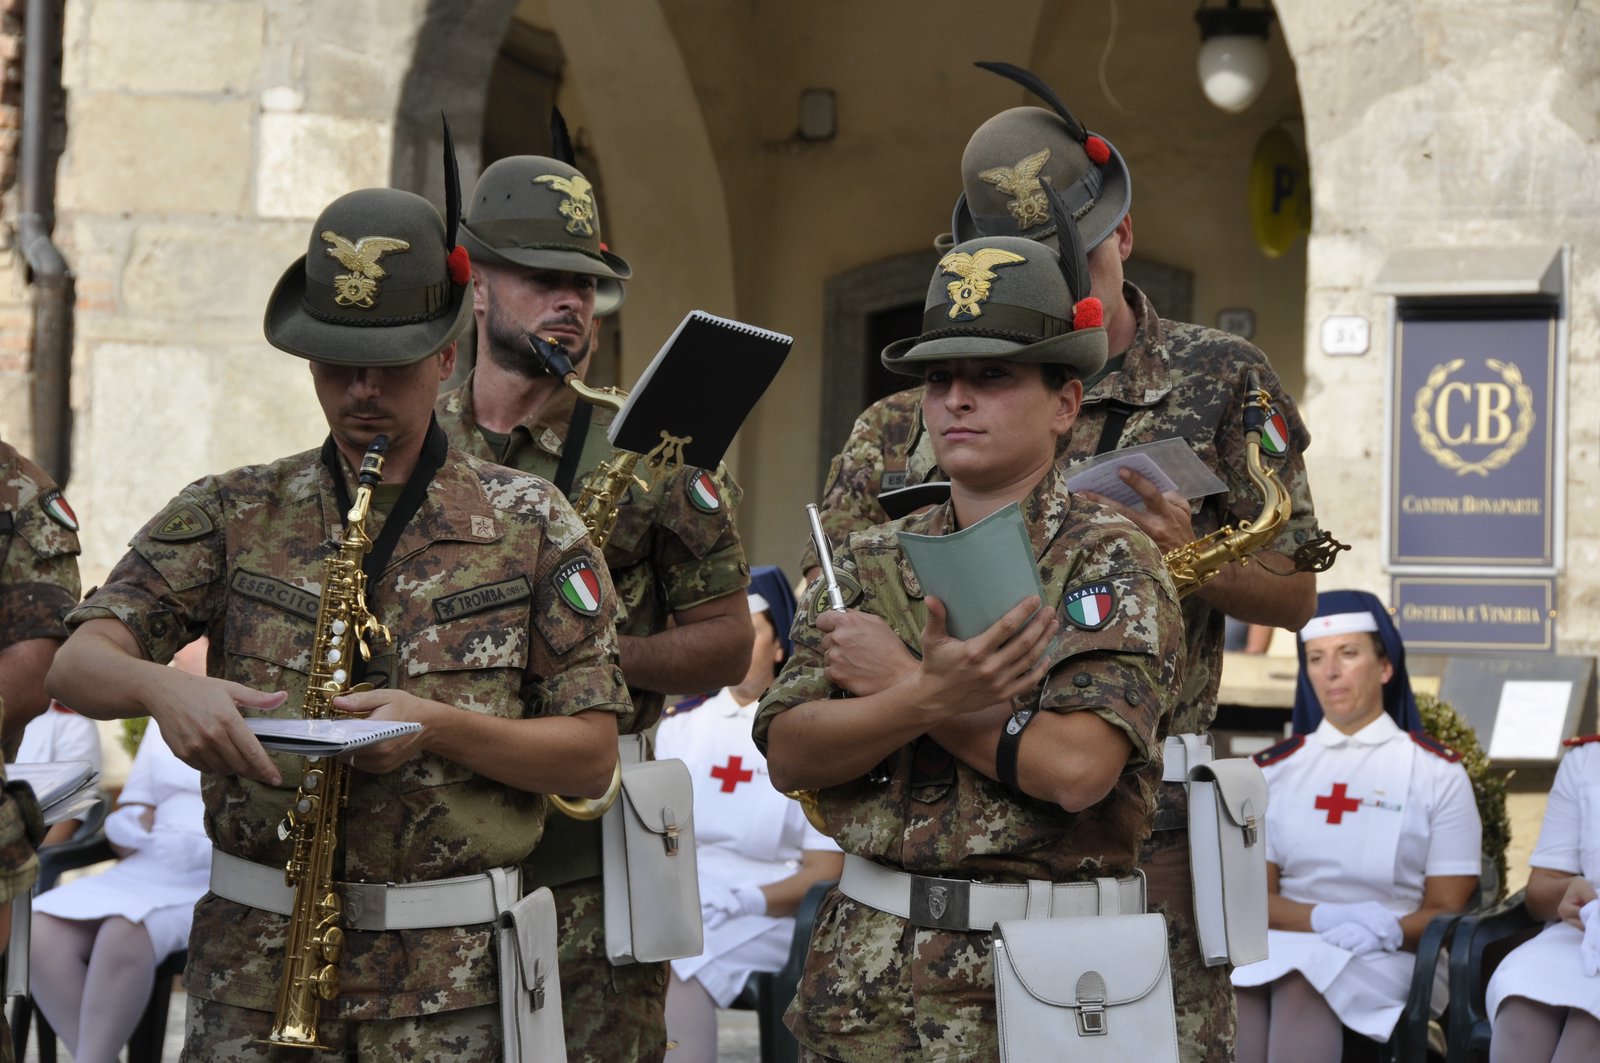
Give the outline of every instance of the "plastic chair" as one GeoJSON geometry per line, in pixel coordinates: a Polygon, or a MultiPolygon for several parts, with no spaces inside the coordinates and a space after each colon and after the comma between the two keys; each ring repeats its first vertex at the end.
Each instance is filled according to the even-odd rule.
{"type": "Polygon", "coordinates": [[[789,954],[783,967],[775,972],[759,972],[750,977],[740,995],[731,1006],[736,1009],[753,1010],[757,1013],[761,1063],[798,1063],[799,1044],[783,1024],[782,1016],[795,996],[809,947],[811,931],[823,899],[836,882],[830,880],[814,883],[803,897],[795,913],[795,927],[789,954]]]}
{"type": "MultiPolygon", "coordinates": [[[[164,958],[157,966],[151,997],[128,1044],[128,1063],[160,1063],[163,1048],[174,977],[182,973],[187,961],[187,950],[181,950],[164,958]]],[[[63,872],[114,859],[116,855],[102,829],[106,809],[102,801],[91,834],[43,849],[39,854],[40,871],[34,891],[41,892],[55,886],[63,872]]],[[[21,996],[13,1004],[10,1020],[14,1052],[18,1060],[23,1060],[35,1010],[30,996],[21,996]]],[[[38,1063],[56,1063],[56,1035],[41,1012],[38,1016],[38,1063]]],[[[87,819],[79,834],[91,824],[87,819]]]]}
{"type": "Polygon", "coordinates": [[[1492,974],[1507,953],[1542,930],[1544,925],[1529,914],[1524,903],[1526,891],[1520,891],[1493,907],[1461,918],[1455,927],[1450,949],[1450,988],[1452,1005],[1448,1033],[1447,1063],[1488,1060],[1490,1025],[1486,1007],[1485,990],[1492,974]]]}

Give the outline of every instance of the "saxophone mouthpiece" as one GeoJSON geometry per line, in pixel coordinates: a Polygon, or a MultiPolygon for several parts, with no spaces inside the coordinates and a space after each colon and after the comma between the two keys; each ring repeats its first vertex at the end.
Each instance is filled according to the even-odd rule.
{"type": "Polygon", "coordinates": [[[543,371],[564,381],[567,377],[575,375],[576,371],[565,347],[554,339],[539,337],[530,332],[524,334],[539,366],[543,371]]]}
{"type": "Polygon", "coordinates": [[[374,438],[364,454],[362,464],[358,476],[358,484],[370,487],[376,485],[381,479],[385,454],[389,441],[389,436],[380,434],[374,438]]]}

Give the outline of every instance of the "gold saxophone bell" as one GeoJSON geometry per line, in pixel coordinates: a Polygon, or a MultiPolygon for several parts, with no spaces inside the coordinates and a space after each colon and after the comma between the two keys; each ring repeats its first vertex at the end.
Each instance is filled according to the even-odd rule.
{"type": "Polygon", "coordinates": [[[620,791],[621,784],[620,759],[614,766],[612,777],[605,794],[597,799],[563,797],[559,795],[549,795],[549,800],[554,807],[570,818],[581,821],[592,821],[598,819],[606,813],[615,801],[620,791]]]}
{"type": "Polygon", "coordinates": [[[1265,547],[1292,514],[1291,498],[1274,469],[1265,466],[1261,459],[1260,437],[1271,406],[1270,394],[1257,386],[1252,374],[1250,398],[1245,408],[1245,429],[1247,473],[1262,496],[1262,507],[1255,519],[1241,522],[1237,529],[1229,525],[1168,552],[1164,557],[1179,598],[1184,598],[1208,582],[1228,563],[1247,564],[1251,554],[1265,547]]]}

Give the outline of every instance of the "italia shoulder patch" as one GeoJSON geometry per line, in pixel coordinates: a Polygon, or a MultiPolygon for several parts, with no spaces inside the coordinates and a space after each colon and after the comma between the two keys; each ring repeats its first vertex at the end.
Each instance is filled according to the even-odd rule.
{"type": "Polygon", "coordinates": [[[562,564],[552,576],[552,582],[561,598],[574,611],[586,616],[596,616],[601,607],[601,588],[599,578],[593,565],[587,557],[579,557],[562,564]]]}
{"type": "Polygon", "coordinates": [[[686,714],[697,708],[708,700],[709,695],[698,695],[677,702],[664,708],[663,717],[672,717],[677,715],[686,714]]]}
{"type": "Polygon", "coordinates": [[[1062,602],[1062,609],[1069,623],[1082,630],[1096,631],[1105,627],[1110,621],[1115,611],[1116,595],[1110,584],[1101,582],[1084,585],[1065,593],[1062,602]]]}
{"type": "Polygon", "coordinates": [[[1573,748],[1591,743],[1600,742],[1600,734],[1591,734],[1593,735],[1577,736],[1563,740],[1563,747],[1573,748]]]}
{"type": "Polygon", "coordinates": [[[48,517],[71,532],[78,532],[79,523],[74,512],[59,489],[52,489],[39,497],[40,506],[48,517]]]}
{"type": "Polygon", "coordinates": [[[185,542],[203,537],[214,531],[214,524],[204,511],[192,503],[180,502],[168,508],[157,520],[156,527],[150,534],[151,539],[164,542],[185,542]]]}
{"type": "Polygon", "coordinates": [[[1303,747],[1305,740],[1305,735],[1294,735],[1288,739],[1252,755],[1252,759],[1258,767],[1265,767],[1282,761],[1303,747]]]}
{"type": "Polygon", "coordinates": [[[700,469],[695,476],[685,478],[686,492],[690,502],[699,511],[710,514],[720,511],[723,505],[722,499],[712,476],[709,472],[700,469]]]}
{"type": "Polygon", "coordinates": [[[1446,745],[1430,735],[1413,731],[1409,733],[1411,738],[1418,746],[1451,763],[1459,762],[1462,758],[1462,754],[1446,745]]]}
{"type": "Polygon", "coordinates": [[[1260,435],[1260,444],[1262,452],[1274,457],[1284,457],[1289,449],[1289,433],[1287,424],[1282,414],[1273,407],[1268,409],[1268,417],[1260,435]]]}

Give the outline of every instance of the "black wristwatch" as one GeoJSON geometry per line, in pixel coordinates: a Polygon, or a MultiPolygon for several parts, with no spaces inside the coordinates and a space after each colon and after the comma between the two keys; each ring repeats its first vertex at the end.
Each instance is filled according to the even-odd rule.
{"type": "Polygon", "coordinates": [[[1022,732],[1034,716],[1037,710],[1033,708],[1015,709],[1011,718],[1002,730],[996,750],[996,773],[1000,782],[1014,790],[1020,790],[1017,776],[1018,754],[1022,732]]]}

